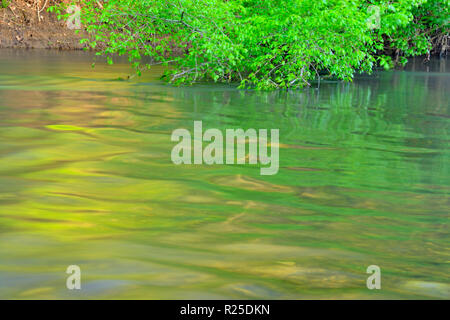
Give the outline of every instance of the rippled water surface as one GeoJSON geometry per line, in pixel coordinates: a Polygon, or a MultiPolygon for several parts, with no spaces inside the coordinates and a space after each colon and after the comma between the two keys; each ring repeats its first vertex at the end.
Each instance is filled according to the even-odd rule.
{"type": "Polygon", "coordinates": [[[204,85],[176,88],[158,81],[162,70],[157,68],[139,79],[119,81],[130,73],[126,63],[107,66],[100,64],[91,70],[92,55],[80,52],[4,51],[0,52],[0,298],[168,298],[181,299],[210,298],[449,298],[449,121],[450,61],[436,60],[424,66],[420,60],[410,63],[407,69],[360,77],[352,84],[322,82],[320,88],[295,92],[243,92],[227,86],[204,85]],[[170,159],[172,131],[177,128],[193,129],[193,120],[203,120],[203,128],[280,128],[280,169],[277,175],[261,177],[258,165],[175,166],[170,159]],[[79,264],[82,271],[82,291],[66,290],[66,267],[79,264]],[[380,266],[382,274],[382,290],[368,290],[366,268],[373,264],[380,266]]]}

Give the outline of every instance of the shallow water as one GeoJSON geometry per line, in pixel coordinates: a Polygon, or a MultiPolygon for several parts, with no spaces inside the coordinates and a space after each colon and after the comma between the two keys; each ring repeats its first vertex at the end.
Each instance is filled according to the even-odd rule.
{"type": "Polygon", "coordinates": [[[320,88],[293,92],[244,92],[228,86],[204,85],[177,88],[159,82],[160,68],[132,81],[117,81],[131,72],[125,62],[109,66],[100,63],[91,70],[92,55],[79,52],[26,51],[1,50],[0,55],[0,298],[148,298],[152,299],[239,298],[299,299],[304,298],[449,298],[449,141],[449,123],[450,61],[436,60],[425,66],[418,60],[411,62],[406,70],[385,72],[359,77],[351,84],[322,81],[320,88]],[[203,128],[280,128],[280,169],[277,175],[261,177],[258,165],[175,166],[170,160],[172,131],[177,128],[192,129],[194,120],[203,120],[203,128]],[[82,290],[69,291],[66,287],[66,267],[77,264],[82,270],[82,290]],[[381,268],[382,290],[368,290],[366,268],[373,263],[381,268]]]}

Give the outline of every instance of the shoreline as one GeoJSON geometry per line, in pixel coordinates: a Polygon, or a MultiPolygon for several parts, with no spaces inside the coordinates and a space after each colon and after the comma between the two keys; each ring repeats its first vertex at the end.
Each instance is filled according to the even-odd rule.
{"type": "MultiPolygon", "coordinates": [[[[46,2],[46,7],[38,9],[32,4],[36,1],[28,0],[12,0],[6,8],[2,8],[0,0],[0,49],[45,49],[68,50],[80,50],[87,49],[90,51],[97,51],[89,47],[87,43],[82,44],[79,40],[90,37],[84,29],[75,30],[67,28],[67,23],[63,20],[58,20],[56,13],[47,12],[48,7],[56,3],[67,2],[67,0],[46,2]]],[[[446,56],[450,48],[450,36],[444,35],[434,40],[433,47],[427,56],[428,60],[430,56],[446,56]]],[[[385,52],[385,54],[393,56],[394,52],[385,52]]],[[[181,50],[177,49],[175,44],[174,46],[175,50],[182,54],[181,50]]]]}

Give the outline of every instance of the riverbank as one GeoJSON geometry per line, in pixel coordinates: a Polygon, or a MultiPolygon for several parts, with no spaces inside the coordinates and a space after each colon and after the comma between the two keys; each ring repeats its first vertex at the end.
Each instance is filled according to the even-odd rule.
{"type": "Polygon", "coordinates": [[[75,31],[68,28],[65,21],[59,21],[55,13],[47,13],[47,9],[54,1],[12,0],[6,8],[2,7],[0,1],[0,48],[23,48],[30,49],[34,48],[43,49],[80,50],[87,46],[84,44],[80,44],[80,40],[86,36],[86,32],[82,30],[77,34],[75,31]]]}
{"type": "MultiPolygon", "coordinates": [[[[47,12],[48,8],[56,3],[69,2],[69,0],[4,0],[0,2],[0,48],[50,49],[71,50],[80,50],[89,46],[87,43],[81,44],[80,40],[88,37],[87,31],[81,29],[77,34],[74,30],[67,28],[67,21],[62,20],[58,20],[56,14],[47,12]],[[2,7],[2,3],[8,2],[7,7],[2,7]]],[[[446,34],[436,34],[430,39],[432,48],[429,52],[427,56],[446,56],[450,46],[450,36],[446,34]]],[[[399,50],[386,50],[384,53],[398,59],[399,50]]],[[[173,43],[171,51],[179,55],[185,51],[173,43]]]]}

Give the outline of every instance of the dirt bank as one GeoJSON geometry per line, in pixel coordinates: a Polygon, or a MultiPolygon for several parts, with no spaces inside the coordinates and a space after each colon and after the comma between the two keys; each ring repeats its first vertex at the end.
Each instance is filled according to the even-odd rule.
{"type": "Polygon", "coordinates": [[[37,48],[58,49],[71,50],[82,49],[85,45],[80,44],[79,40],[86,37],[86,33],[82,30],[77,35],[74,30],[69,29],[64,21],[58,21],[56,14],[47,12],[47,8],[55,3],[55,1],[49,0],[11,0],[9,4],[6,8],[2,8],[2,3],[7,4],[9,0],[0,0],[0,48],[37,48]]]}

